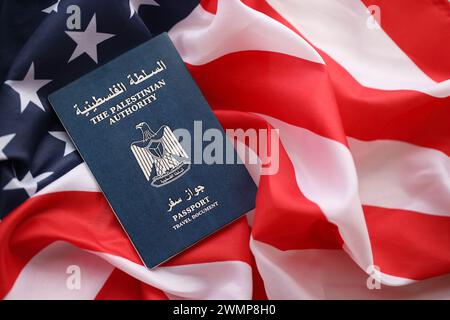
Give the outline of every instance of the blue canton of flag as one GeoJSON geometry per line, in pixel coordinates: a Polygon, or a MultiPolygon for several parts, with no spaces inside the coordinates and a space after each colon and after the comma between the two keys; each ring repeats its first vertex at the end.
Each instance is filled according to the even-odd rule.
{"type": "Polygon", "coordinates": [[[171,0],[98,0],[94,1],[82,0],[32,1],[22,2],[5,0],[0,2],[1,13],[0,26],[1,33],[0,42],[0,130],[0,218],[3,218],[15,208],[48,184],[83,162],[46,99],[49,94],[117,56],[158,34],[169,29],[175,24],[186,17],[200,1],[192,0],[179,1],[171,0]],[[74,5],[79,7],[80,29],[69,29],[70,19],[74,19],[77,9],[74,5]]]}

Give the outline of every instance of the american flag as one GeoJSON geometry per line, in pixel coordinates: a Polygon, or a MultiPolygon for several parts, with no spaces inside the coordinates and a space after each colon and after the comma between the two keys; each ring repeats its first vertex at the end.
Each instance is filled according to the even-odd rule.
{"type": "Polygon", "coordinates": [[[450,299],[450,3],[446,0],[201,0],[50,0],[28,1],[2,0],[0,6],[0,296],[5,299],[378,299],[450,299]],[[258,175],[258,166],[248,167],[259,187],[256,208],[245,217],[154,270],[145,269],[88,170],[46,100],[48,94],[163,31],[167,31],[195,80],[225,128],[277,128],[281,142],[279,171],[273,175],[258,175]],[[70,23],[76,25],[76,12],[79,7],[80,28],[69,28],[70,23]],[[69,285],[77,270],[79,285],[69,285]]]}

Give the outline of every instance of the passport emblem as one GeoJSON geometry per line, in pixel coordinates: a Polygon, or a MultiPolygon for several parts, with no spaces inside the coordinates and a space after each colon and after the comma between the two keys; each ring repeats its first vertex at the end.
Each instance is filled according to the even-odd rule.
{"type": "Polygon", "coordinates": [[[187,172],[190,168],[190,164],[189,157],[169,127],[165,125],[161,126],[155,133],[146,122],[140,122],[135,129],[140,129],[142,134],[142,139],[131,144],[131,150],[147,181],[151,181],[151,185],[155,187],[161,187],[179,178],[187,172]]]}

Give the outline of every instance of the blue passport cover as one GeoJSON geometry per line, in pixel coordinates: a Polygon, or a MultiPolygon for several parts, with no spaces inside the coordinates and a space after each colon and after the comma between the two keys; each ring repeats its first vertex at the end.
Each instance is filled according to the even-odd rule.
{"type": "MultiPolygon", "coordinates": [[[[255,206],[256,187],[243,164],[236,161],[232,164],[208,164],[194,159],[204,150],[205,142],[199,147],[175,134],[180,127],[192,137],[198,136],[199,123],[203,131],[213,128],[220,131],[225,142],[222,152],[228,151],[231,144],[185,66],[168,36],[164,33],[118,57],[50,95],[49,100],[81,155],[92,172],[117,217],[145,265],[150,268],[158,265],[251,210],[255,206]]],[[[233,157],[238,159],[231,145],[233,157]]]]}

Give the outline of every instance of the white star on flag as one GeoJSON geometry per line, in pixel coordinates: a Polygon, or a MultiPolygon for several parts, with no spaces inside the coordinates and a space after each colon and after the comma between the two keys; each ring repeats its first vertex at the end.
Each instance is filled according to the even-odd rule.
{"type": "Polygon", "coordinates": [[[140,6],[142,5],[146,5],[159,6],[159,5],[156,1],[152,0],[129,0],[130,14],[130,18],[136,13],[138,12],[140,6]]]}
{"type": "Polygon", "coordinates": [[[37,94],[38,90],[53,80],[41,79],[35,79],[34,63],[32,63],[26,75],[23,80],[8,80],[4,83],[6,84],[19,94],[20,100],[21,113],[25,110],[30,102],[34,103],[38,107],[44,111],[46,111],[42,104],[37,94]]]}
{"type": "Polygon", "coordinates": [[[5,190],[9,190],[24,189],[27,193],[29,197],[30,197],[36,193],[38,187],[37,184],[48,177],[54,173],[52,172],[46,172],[39,175],[35,177],[34,178],[29,170],[26,175],[20,180],[16,178],[11,179],[9,183],[2,189],[5,190]]]}
{"type": "Polygon", "coordinates": [[[49,134],[65,143],[64,156],[68,155],[69,154],[75,150],[75,148],[71,141],[69,137],[65,132],[61,131],[49,131],[49,134]]]}
{"type": "Polygon", "coordinates": [[[3,151],[4,149],[13,138],[14,138],[15,134],[9,134],[0,137],[0,161],[3,160],[7,160],[7,156],[6,155],[3,151]]]}
{"type": "Polygon", "coordinates": [[[66,33],[77,45],[73,53],[68,62],[70,62],[84,53],[85,53],[97,63],[98,63],[97,49],[97,45],[110,38],[116,35],[111,34],[97,32],[96,14],[94,14],[88,25],[84,31],[66,31],[66,33]]]}
{"type": "Polygon", "coordinates": [[[58,12],[58,7],[60,3],[61,0],[58,0],[56,3],[47,8],[41,11],[48,14],[49,14],[54,11],[54,12],[58,12]]]}

